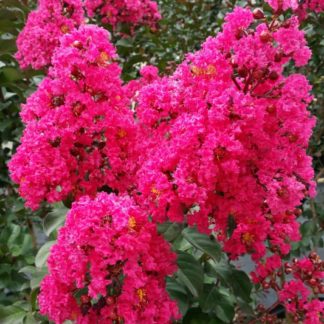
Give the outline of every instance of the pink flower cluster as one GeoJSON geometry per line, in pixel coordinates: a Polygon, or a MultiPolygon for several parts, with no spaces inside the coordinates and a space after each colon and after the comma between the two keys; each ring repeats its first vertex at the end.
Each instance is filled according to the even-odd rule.
{"type": "Polygon", "coordinates": [[[42,282],[39,300],[41,312],[57,323],[63,323],[66,319],[75,320],[79,323],[96,323],[99,319],[101,323],[168,323],[179,316],[176,303],[170,299],[165,289],[165,276],[172,274],[176,268],[176,254],[171,251],[168,243],[157,233],[155,225],[147,220],[147,216],[127,197],[118,197],[112,194],[100,193],[94,201],[87,197],[82,197],[78,202],[74,203],[67,217],[66,223],[59,233],[57,244],[52,247],[50,256],[48,260],[49,273],[42,282]]]}
{"type": "Polygon", "coordinates": [[[296,14],[297,14],[299,18],[301,21],[307,18],[308,13],[312,11],[318,13],[324,11],[324,0],[307,0],[303,1],[293,0],[266,0],[267,3],[272,7],[275,12],[279,14],[283,11],[290,9],[296,14]]]}
{"type": "Polygon", "coordinates": [[[158,6],[155,1],[147,0],[85,0],[84,4],[88,14],[90,18],[98,14],[101,18],[102,22],[110,25],[114,27],[119,23],[127,23],[132,25],[133,27],[139,25],[148,25],[155,28],[156,22],[162,18],[158,10],[158,6]]]}
{"type": "Polygon", "coordinates": [[[232,258],[250,252],[255,260],[265,255],[267,241],[273,251],[285,255],[289,253],[291,241],[299,240],[298,212],[295,208],[305,196],[314,194],[313,172],[310,158],[306,154],[306,147],[315,121],[306,108],[311,100],[309,83],[303,75],[295,74],[285,77],[282,72],[285,64],[292,59],[299,66],[307,63],[310,53],[295,16],[283,22],[276,16],[268,23],[247,9],[237,8],[226,19],[223,30],[218,36],[207,40],[200,51],[189,55],[172,76],[159,79],[156,69],[148,67],[142,70],[142,80],[122,87],[119,67],[114,63],[115,53],[104,30],[93,26],[86,26],[64,37],[52,60],[53,66],[37,92],[30,97],[22,112],[22,117],[27,126],[19,150],[9,165],[13,179],[20,184],[21,195],[27,199],[27,205],[35,209],[42,200],[53,202],[71,196],[76,199],[84,194],[92,196],[107,187],[133,195],[138,204],[145,208],[155,221],[185,221],[205,232],[215,231],[232,258]],[[136,106],[136,120],[128,105],[136,106]]]}
{"type": "Polygon", "coordinates": [[[120,77],[120,68],[114,61],[116,57],[114,46],[110,45],[108,32],[96,26],[84,25],[61,39],[61,44],[53,57],[53,66],[49,72],[49,76],[44,79],[35,93],[29,97],[21,112],[22,119],[26,125],[19,149],[8,166],[11,171],[12,179],[20,185],[20,193],[27,201],[27,206],[36,209],[41,201],[45,200],[51,203],[69,197],[75,199],[85,194],[93,196],[99,191],[108,187],[113,190],[126,190],[130,184],[130,176],[134,165],[130,164],[135,135],[135,131],[132,112],[127,108],[128,100],[124,93],[120,77]]]}
{"type": "Polygon", "coordinates": [[[271,288],[277,292],[280,301],[285,305],[286,311],[292,315],[294,322],[302,321],[306,324],[320,324],[324,319],[324,303],[318,300],[319,294],[324,294],[324,263],[320,258],[317,253],[311,252],[308,258],[298,260],[294,258],[292,263],[282,263],[281,259],[277,254],[270,257],[263,263],[259,262],[256,272],[252,273],[253,278],[255,283],[261,283],[263,288],[267,290],[271,288]],[[293,278],[282,284],[282,280],[285,275],[289,275],[293,278]]]}
{"type": "MultiPolygon", "coordinates": [[[[266,289],[276,289],[281,300],[299,298],[297,303],[286,304],[288,312],[300,311],[299,318],[311,321],[318,315],[321,304],[309,298],[309,289],[299,284],[307,279],[315,294],[311,280],[315,278],[317,290],[322,291],[322,265],[317,259],[303,260],[290,268],[296,278],[278,290],[277,281],[268,278],[282,271],[282,258],[290,252],[291,242],[300,240],[298,217],[302,211],[297,208],[305,197],[315,194],[311,158],[305,153],[315,120],[306,108],[312,100],[310,82],[301,74],[284,75],[284,66],[292,60],[296,66],[304,66],[312,56],[296,16],[286,20],[281,16],[266,17],[260,9],[252,11],[238,7],[226,17],[222,32],[206,40],[200,51],[190,54],[171,76],[159,77],[156,67],[146,66],[141,71],[141,78],[123,86],[114,48],[110,43],[108,32],[96,26],[83,25],[62,37],[52,56],[48,75],[23,107],[21,115],[26,127],[18,150],[9,165],[12,177],[29,207],[36,209],[42,201],[54,202],[69,198],[76,201],[49,259],[50,275],[43,281],[39,300],[42,312],[58,323],[74,318],[80,323],[92,323],[98,318],[117,323],[165,323],[178,316],[177,309],[166,293],[164,277],[174,271],[174,255],[157,232],[154,224],[168,220],[187,223],[208,234],[214,232],[232,260],[248,252],[258,266],[252,278],[266,289]],[[117,192],[120,197],[104,194],[99,191],[117,192]],[[273,253],[263,263],[259,260],[267,255],[267,249],[273,253]],[[312,273],[304,277],[304,270],[312,273]]],[[[136,24],[133,17],[144,19],[147,15],[139,3],[116,1],[116,5],[134,9],[138,13],[126,16],[105,3],[93,1],[85,3],[91,16],[99,6],[111,24],[117,23],[111,17],[136,24]]]]}
{"type": "Polygon", "coordinates": [[[218,239],[224,242],[224,249],[233,258],[249,252],[256,261],[266,253],[266,244],[283,255],[289,254],[290,242],[300,239],[295,207],[300,205],[303,197],[314,194],[313,172],[310,158],[306,154],[306,147],[315,121],[307,110],[307,106],[311,100],[309,83],[303,75],[295,74],[286,77],[282,74],[284,65],[291,59],[298,65],[306,64],[311,52],[306,45],[303,32],[298,29],[298,22],[294,17],[287,21],[274,20],[267,23],[254,18],[251,10],[236,8],[226,19],[222,32],[204,43],[201,50],[188,56],[171,77],[160,78],[138,90],[136,112],[139,123],[140,166],[137,177],[138,190],[142,193],[136,199],[138,203],[149,211],[155,221],[162,222],[168,219],[197,225],[200,230],[208,233],[212,228],[218,235],[218,239]]]}
{"type": "Polygon", "coordinates": [[[318,300],[319,294],[324,294],[324,263],[316,253],[312,252],[309,257],[298,260],[294,259],[292,264],[285,263],[284,268],[286,274],[293,274],[294,279],[284,284],[281,291],[279,291],[279,300],[284,303],[287,311],[293,315],[295,321],[302,320],[306,324],[320,324],[324,319],[324,302],[318,300]]]}
{"type": "Polygon", "coordinates": [[[146,24],[154,27],[161,17],[156,2],[149,0],[138,0],[134,1],[124,0],[112,0],[108,1],[96,0],[85,1],[79,0],[39,0],[38,8],[29,14],[26,25],[18,37],[17,42],[18,51],[16,54],[16,58],[22,68],[26,68],[30,66],[34,69],[46,68],[51,65],[51,61],[55,48],[60,44],[59,40],[62,35],[69,33],[79,26],[85,23],[86,19],[85,13],[87,12],[92,18],[98,10],[103,22],[111,25],[115,28],[118,23],[129,23],[133,28],[138,25],[146,24]]]}
{"type": "Polygon", "coordinates": [[[39,0],[38,8],[29,14],[25,27],[19,35],[17,41],[17,45],[18,51],[16,55],[16,58],[22,68],[26,68],[30,65],[34,69],[40,69],[50,65],[52,56],[55,48],[59,45],[59,38],[63,35],[70,32],[76,27],[84,23],[84,12],[81,0],[39,0]]]}

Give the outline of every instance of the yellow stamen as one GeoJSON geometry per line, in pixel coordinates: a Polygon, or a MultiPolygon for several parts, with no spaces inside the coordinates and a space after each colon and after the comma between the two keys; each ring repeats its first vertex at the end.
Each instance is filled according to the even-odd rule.
{"type": "Polygon", "coordinates": [[[158,198],[159,197],[161,193],[157,188],[153,187],[152,186],[151,192],[155,198],[158,198]]]}
{"type": "Polygon", "coordinates": [[[99,56],[96,61],[99,66],[107,66],[110,62],[110,56],[105,51],[101,51],[99,56]]]}
{"type": "Polygon", "coordinates": [[[142,288],[138,288],[140,289],[137,289],[137,293],[140,303],[142,303],[146,301],[146,290],[142,288]]]}
{"type": "Polygon", "coordinates": [[[118,137],[120,138],[124,138],[127,134],[127,132],[123,129],[119,129],[117,133],[118,137]]]}
{"type": "Polygon", "coordinates": [[[135,230],[136,226],[137,226],[136,219],[132,216],[131,216],[128,221],[128,228],[131,230],[135,230]]]}
{"type": "Polygon", "coordinates": [[[207,68],[203,68],[196,66],[192,66],[191,69],[192,74],[196,76],[206,75],[213,76],[215,75],[217,71],[214,65],[208,65],[207,68]]]}
{"type": "Polygon", "coordinates": [[[192,66],[191,69],[192,74],[196,76],[197,76],[201,75],[203,70],[200,68],[196,66],[192,66]]]}
{"type": "Polygon", "coordinates": [[[74,321],[77,319],[78,315],[76,312],[72,312],[71,315],[71,320],[74,321]]]}
{"type": "Polygon", "coordinates": [[[70,31],[68,26],[66,25],[62,25],[60,29],[63,34],[65,34],[69,32],[70,31]]]}
{"type": "Polygon", "coordinates": [[[216,68],[212,65],[208,65],[206,73],[208,75],[215,75],[216,73],[216,68]]]}
{"type": "Polygon", "coordinates": [[[242,236],[242,239],[245,244],[247,245],[251,245],[254,241],[254,235],[248,232],[246,234],[245,232],[242,236]]]}

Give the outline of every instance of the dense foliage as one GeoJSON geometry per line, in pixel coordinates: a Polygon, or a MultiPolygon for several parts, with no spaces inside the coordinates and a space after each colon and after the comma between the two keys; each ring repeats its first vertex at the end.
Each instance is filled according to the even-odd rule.
{"type": "MultiPolygon", "coordinates": [[[[57,229],[65,222],[66,207],[85,193],[92,196],[98,191],[131,194],[134,200],[123,201],[133,212],[109,210],[114,205],[124,208],[115,196],[103,194],[94,202],[88,200],[74,204],[49,260],[50,275],[43,281],[40,302],[43,311],[58,322],[66,318],[91,320],[99,314],[120,323],[126,318],[137,323],[153,313],[157,322],[166,323],[169,317],[178,318],[165,294],[164,311],[159,304],[165,276],[172,274],[174,258],[167,249],[153,252],[156,244],[146,240],[145,229],[157,240],[161,240],[152,224],[134,207],[134,203],[160,223],[159,230],[178,254],[178,272],[167,278],[167,289],[172,299],[176,299],[185,322],[213,322],[217,323],[275,321],[270,313],[276,305],[265,310],[256,297],[261,290],[276,290],[279,297],[277,304],[295,300],[285,305],[291,320],[315,323],[322,306],[316,297],[323,292],[323,264],[314,251],[307,258],[288,260],[323,245],[322,231],[324,214],[311,197],[314,193],[313,175],[305,150],[313,123],[304,107],[310,101],[308,82],[295,72],[305,73],[313,84],[315,97],[310,108],[319,118],[310,147],[318,180],[323,176],[322,150],[323,146],[321,75],[323,67],[323,49],[320,45],[322,13],[312,12],[306,17],[303,8],[293,8],[300,17],[314,56],[307,67],[295,67],[289,60],[291,55],[297,66],[305,65],[309,55],[296,19],[289,20],[290,12],[271,16],[269,6],[264,4],[270,35],[264,23],[262,11],[236,10],[228,19],[222,33],[206,41],[201,50],[183,60],[186,53],[198,49],[203,40],[221,27],[224,14],[232,10],[236,3],[222,4],[214,1],[190,2],[160,1],[161,21],[153,5],[153,15],[132,13],[139,21],[120,14],[119,21],[101,19],[102,12],[90,13],[91,23],[103,23],[112,33],[111,43],[117,46],[117,56],[103,29],[81,27],[81,33],[45,26],[36,45],[21,45],[26,53],[17,56],[25,67],[36,60],[35,68],[44,68],[41,72],[19,69],[13,57],[16,39],[33,4],[7,0],[1,10],[1,93],[2,97],[0,130],[1,144],[1,225],[1,301],[0,318],[6,323],[47,321],[38,314],[37,298],[40,280],[45,276],[48,251],[55,241],[57,229]],[[36,213],[25,208],[8,176],[5,165],[16,149],[22,129],[18,115],[20,105],[38,85],[38,89],[27,101],[21,115],[26,127],[20,148],[11,163],[13,179],[20,184],[20,192],[34,210],[45,199],[36,213]],[[258,263],[252,277],[236,269],[231,259],[249,252],[257,262],[267,248],[274,255],[258,263]],[[90,235],[95,227],[104,237],[117,231],[115,237],[102,240],[118,245],[124,261],[100,244],[98,235],[90,235]],[[133,238],[142,254],[148,253],[155,261],[131,259],[128,240],[133,238]],[[78,279],[67,270],[75,268],[81,279],[72,292],[66,282],[78,279]],[[111,267],[109,282],[101,273],[100,262],[111,267]],[[73,228],[75,214],[85,218],[81,229],[73,228]],[[59,43],[57,31],[65,35],[50,65],[49,58],[59,43]],[[140,68],[148,63],[158,66],[161,75],[172,75],[161,79],[153,67],[140,68]],[[42,46],[53,49],[44,58],[38,53],[42,46]],[[140,127],[133,123],[132,112],[127,106],[135,108],[140,127]],[[65,239],[65,230],[76,237],[72,244],[65,239]],[[143,269],[141,274],[132,272],[136,262],[143,269]],[[45,33],[50,31],[53,41],[43,42],[45,33]],[[76,257],[65,265],[64,253],[76,257]],[[135,279],[125,286],[125,273],[135,279]],[[285,273],[295,277],[283,285],[285,273]],[[126,81],[139,77],[138,81],[122,84],[120,76],[126,81]],[[82,282],[88,275],[99,280],[89,280],[85,286],[82,282]],[[170,262],[170,268],[160,267],[159,262],[170,262]],[[211,237],[201,232],[210,234],[209,225],[216,226],[211,237]],[[98,223],[91,212],[91,207],[97,210],[98,223]],[[130,290],[119,293],[121,283],[130,290]],[[135,313],[128,305],[138,303],[135,313]],[[248,55],[254,45],[257,55],[248,55]],[[187,223],[197,225],[198,229],[187,227],[187,223]],[[313,301],[304,305],[311,293],[313,301]],[[45,241],[43,229],[49,241],[39,248],[45,241]],[[89,274],[86,267],[93,263],[89,274]],[[280,159],[285,153],[287,160],[280,159]],[[254,222],[250,222],[252,211],[254,222]]],[[[77,12],[66,6],[63,19],[72,19],[77,12]]],[[[47,11],[53,1],[41,1],[47,11]]],[[[61,15],[62,11],[48,10],[49,15],[61,15]]],[[[32,32],[25,39],[38,39],[32,32]]],[[[62,19],[54,16],[54,26],[62,19]]]]}

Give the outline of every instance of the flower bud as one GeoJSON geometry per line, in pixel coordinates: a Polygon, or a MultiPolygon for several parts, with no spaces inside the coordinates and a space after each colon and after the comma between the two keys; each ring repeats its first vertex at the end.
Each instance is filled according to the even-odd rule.
{"type": "Polygon", "coordinates": [[[90,297],[87,295],[82,295],[80,299],[81,303],[89,303],[90,301],[90,297]]]}
{"type": "Polygon", "coordinates": [[[320,291],[319,287],[315,286],[313,287],[312,287],[314,294],[318,294],[320,291]]]}
{"type": "Polygon", "coordinates": [[[261,32],[260,35],[260,40],[265,43],[270,42],[273,40],[273,37],[270,31],[266,30],[265,30],[261,32]]]}
{"type": "Polygon", "coordinates": [[[243,66],[239,68],[238,71],[239,76],[245,78],[248,74],[248,69],[244,66],[243,66]]]}
{"type": "Polygon", "coordinates": [[[256,19],[263,19],[265,16],[263,10],[259,8],[255,8],[253,11],[253,17],[256,19]]]}
{"type": "Polygon", "coordinates": [[[240,29],[238,29],[235,35],[235,36],[237,40],[241,39],[244,35],[244,31],[241,27],[240,29]]]}
{"type": "Polygon", "coordinates": [[[318,256],[316,252],[314,251],[309,254],[309,258],[312,260],[315,260],[317,257],[318,256]]]}
{"type": "Polygon", "coordinates": [[[309,284],[312,286],[316,286],[317,282],[318,281],[314,278],[312,278],[309,280],[309,284]]]}
{"type": "Polygon", "coordinates": [[[290,26],[290,21],[286,21],[288,20],[284,21],[283,21],[281,25],[283,28],[289,28],[290,26]]]}
{"type": "Polygon", "coordinates": [[[276,106],[273,104],[269,104],[271,105],[267,106],[266,111],[270,114],[274,114],[276,111],[276,106]]]}
{"type": "Polygon", "coordinates": [[[262,70],[260,69],[253,71],[252,75],[255,80],[259,80],[262,79],[262,78],[264,74],[262,70]]]}
{"type": "Polygon", "coordinates": [[[83,44],[79,41],[77,41],[77,40],[73,42],[72,45],[74,47],[80,50],[83,48],[83,44]]]}
{"type": "Polygon", "coordinates": [[[230,63],[231,64],[233,68],[237,68],[238,64],[236,62],[234,58],[231,58],[230,63]]]}
{"type": "Polygon", "coordinates": [[[262,285],[263,289],[267,290],[268,289],[270,288],[270,284],[266,282],[263,282],[262,285]]]}
{"type": "Polygon", "coordinates": [[[322,294],[324,294],[324,284],[321,284],[319,287],[319,292],[322,294]]]}
{"type": "Polygon", "coordinates": [[[299,208],[295,208],[294,211],[295,216],[298,217],[302,215],[302,210],[299,208]]]}
{"type": "Polygon", "coordinates": [[[107,305],[111,305],[115,303],[115,301],[114,297],[110,296],[109,295],[106,299],[106,301],[107,305]]]}
{"type": "Polygon", "coordinates": [[[274,71],[271,71],[269,75],[269,79],[274,81],[278,79],[279,77],[278,73],[277,72],[273,70],[274,71]]]}
{"type": "Polygon", "coordinates": [[[278,63],[279,62],[280,62],[283,56],[283,52],[282,50],[278,50],[275,54],[274,59],[274,61],[278,63]]]}

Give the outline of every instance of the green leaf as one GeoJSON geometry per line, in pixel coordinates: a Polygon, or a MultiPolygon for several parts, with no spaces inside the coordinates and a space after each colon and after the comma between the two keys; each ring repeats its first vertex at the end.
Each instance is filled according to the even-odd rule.
{"type": "Polygon", "coordinates": [[[29,285],[31,289],[35,289],[38,288],[40,283],[44,277],[47,273],[47,268],[45,267],[37,268],[33,266],[26,266],[19,270],[19,272],[24,274],[30,281],[30,285],[29,285]]]}
{"type": "Polygon", "coordinates": [[[39,293],[38,289],[33,289],[30,295],[30,302],[32,311],[36,311],[37,307],[37,303],[38,291],[39,293]]]}
{"type": "Polygon", "coordinates": [[[26,13],[30,11],[30,8],[29,8],[24,4],[18,0],[2,0],[2,5],[5,7],[9,7],[15,9],[13,10],[19,9],[25,11],[26,13]]]}
{"type": "Polygon", "coordinates": [[[208,313],[212,312],[216,314],[217,317],[226,323],[232,323],[232,320],[235,314],[234,301],[231,297],[225,290],[215,286],[216,285],[204,285],[204,292],[200,301],[201,308],[204,312],[208,313]]]}
{"type": "Polygon", "coordinates": [[[166,282],[166,288],[171,298],[171,299],[176,300],[179,308],[182,315],[185,315],[189,307],[189,304],[190,298],[188,295],[187,291],[183,285],[173,278],[167,277],[166,282]]]}
{"type": "Polygon", "coordinates": [[[54,206],[53,210],[49,213],[48,213],[43,222],[43,226],[45,234],[48,236],[53,232],[63,225],[66,217],[66,214],[68,210],[62,203],[59,203],[54,206]]]}
{"type": "Polygon", "coordinates": [[[19,225],[13,224],[12,223],[11,228],[12,231],[10,237],[7,242],[8,246],[15,245],[15,243],[21,232],[21,227],[19,225]]]}
{"type": "Polygon", "coordinates": [[[242,271],[234,269],[233,268],[229,284],[233,290],[234,294],[238,297],[242,298],[244,301],[249,302],[251,301],[250,295],[251,295],[252,288],[252,284],[250,279],[247,274],[243,271],[242,271]]]}
{"type": "Polygon", "coordinates": [[[233,215],[229,215],[228,217],[227,232],[228,237],[231,237],[236,227],[235,217],[234,219],[233,215]]]}
{"type": "Polygon", "coordinates": [[[45,266],[50,250],[51,246],[56,242],[54,241],[48,241],[41,247],[37,254],[35,258],[35,263],[36,267],[40,268],[45,266]]]}
{"type": "Polygon", "coordinates": [[[216,261],[220,260],[221,254],[221,249],[220,245],[216,242],[214,238],[212,239],[208,236],[204,234],[198,232],[196,229],[188,227],[189,228],[185,228],[182,232],[183,237],[189,242],[196,248],[202,251],[211,257],[216,261]]]}
{"type": "Polygon", "coordinates": [[[34,272],[35,274],[36,268],[33,266],[26,266],[22,268],[19,271],[19,273],[23,273],[28,276],[31,276],[34,272]]]}
{"type": "Polygon", "coordinates": [[[184,324],[223,324],[223,322],[214,316],[201,312],[203,311],[199,308],[191,308],[183,319],[182,322],[184,324]]]}
{"type": "Polygon", "coordinates": [[[8,306],[4,306],[0,305],[0,323],[9,324],[18,324],[23,323],[23,321],[26,315],[26,311],[22,308],[14,305],[8,306]]]}
{"type": "Polygon", "coordinates": [[[236,297],[240,298],[244,301],[248,303],[252,300],[250,297],[252,289],[252,284],[250,279],[247,274],[243,271],[238,270],[234,268],[234,267],[224,263],[216,263],[210,260],[205,265],[205,272],[210,276],[214,276],[221,280],[223,284],[231,289],[236,297]]]}
{"type": "Polygon", "coordinates": [[[301,225],[300,230],[301,233],[303,237],[307,237],[311,235],[316,231],[316,227],[315,223],[311,220],[307,221],[306,221],[301,225]]]}
{"type": "Polygon", "coordinates": [[[128,38],[121,38],[123,39],[119,39],[116,43],[117,48],[118,47],[122,47],[131,48],[133,47],[133,45],[130,39],[128,38]]]}
{"type": "Polygon", "coordinates": [[[181,235],[182,228],[183,228],[182,224],[178,223],[166,222],[158,225],[158,230],[160,234],[162,234],[165,239],[170,242],[174,241],[177,238],[181,235]]]}
{"type": "Polygon", "coordinates": [[[202,291],[203,285],[203,276],[204,278],[203,270],[199,262],[191,255],[185,252],[178,251],[178,259],[177,263],[179,268],[177,274],[179,279],[189,290],[193,296],[198,297],[202,291]]]}
{"type": "Polygon", "coordinates": [[[23,77],[20,71],[13,67],[4,67],[0,69],[0,80],[3,82],[11,82],[19,80],[23,77]]]}
{"type": "Polygon", "coordinates": [[[43,267],[42,268],[38,268],[36,272],[33,276],[31,280],[30,281],[30,288],[33,290],[39,288],[41,282],[45,276],[48,272],[47,273],[47,268],[43,267]]]}
{"type": "Polygon", "coordinates": [[[35,318],[32,314],[28,313],[30,314],[27,314],[24,320],[23,324],[33,324],[37,323],[37,322],[35,318]]]}

